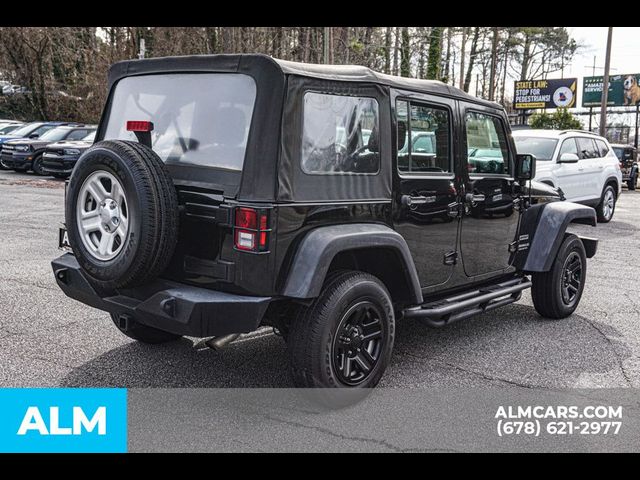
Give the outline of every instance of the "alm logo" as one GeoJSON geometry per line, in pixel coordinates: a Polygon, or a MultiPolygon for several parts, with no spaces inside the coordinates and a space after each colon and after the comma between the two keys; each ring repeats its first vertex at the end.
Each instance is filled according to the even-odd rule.
{"type": "Polygon", "coordinates": [[[84,428],[85,432],[92,432],[97,428],[97,435],[106,435],[106,407],[102,406],[98,407],[90,420],[81,407],[75,406],[72,409],[72,427],[60,427],[59,407],[53,406],[49,408],[49,425],[48,429],[38,406],[29,406],[16,435],[25,435],[30,431],[36,431],[41,435],[81,435],[84,428]]]}
{"type": "Polygon", "coordinates": [[[0,453],[122,453],[127,451],[127,390],[115,388],[8,388],[0,390],[0,453]]]}

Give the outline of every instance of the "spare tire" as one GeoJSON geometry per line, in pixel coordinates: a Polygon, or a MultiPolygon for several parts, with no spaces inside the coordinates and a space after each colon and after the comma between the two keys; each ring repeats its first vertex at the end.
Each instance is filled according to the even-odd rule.
{"type": "Polygon", "coordinates": [[[122,141],[101,141],[89,148],[79,159],[73,171],[67,188],[65,217],[69,240],[77,261],[90,278],[106,288],[127,288],[146,283],[152,280],[164,271],[171,259],[177,242],[178,228],[178,204],[176,190],[162,160],[149,148],[136,142],[122,141]]]}

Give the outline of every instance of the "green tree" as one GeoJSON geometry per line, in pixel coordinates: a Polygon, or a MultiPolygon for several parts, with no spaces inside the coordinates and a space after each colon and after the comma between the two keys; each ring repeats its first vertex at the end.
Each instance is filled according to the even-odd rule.
{"type": "Polygon", "coordinates": [[[529,123],[532,128],[539,129],[555,129],[559,130],[576,129],[582,129],[583,127],[582,122],[571,114],[566,108],[558,108],[552,115],[545,112],[535,114],[531,116],[529,123]]]}

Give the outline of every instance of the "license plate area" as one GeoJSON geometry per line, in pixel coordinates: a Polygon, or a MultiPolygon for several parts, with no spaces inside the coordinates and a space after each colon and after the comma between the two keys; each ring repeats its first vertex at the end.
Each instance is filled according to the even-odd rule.
{"type": "Polygon", "coordinates": [[[69,242],[67,228],[66,230],[66,226],[62,225],[59,228],[59,242],[58,247],[59,249],[67,251],[71,251],[71,246],[69,242]]]}

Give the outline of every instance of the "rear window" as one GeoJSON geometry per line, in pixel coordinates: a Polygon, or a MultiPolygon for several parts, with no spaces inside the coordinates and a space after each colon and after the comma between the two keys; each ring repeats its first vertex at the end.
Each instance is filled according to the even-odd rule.
{"type": "Polygon", "coordinates": [[[557,139],[536,137],[514,136],[517,152],[520,154],[531,154],[535,156],[537,161],[550,161],[552,158],[558,141],[557,139]]]}
{"type": "Polygon", "coordinates": [[[256,84],[250,76],[242,74],[166,74],[160,75],[145,75],[123,78],[116,86],[106,127],[104,139],[136,140],[134,133],[126,131],[126,122],[130,120],[152,121],[154,125],[152,136],[153,150],[168,164],[186,164],[211,167],[234,171],[242,171],[256,93],[256,84]]]}

